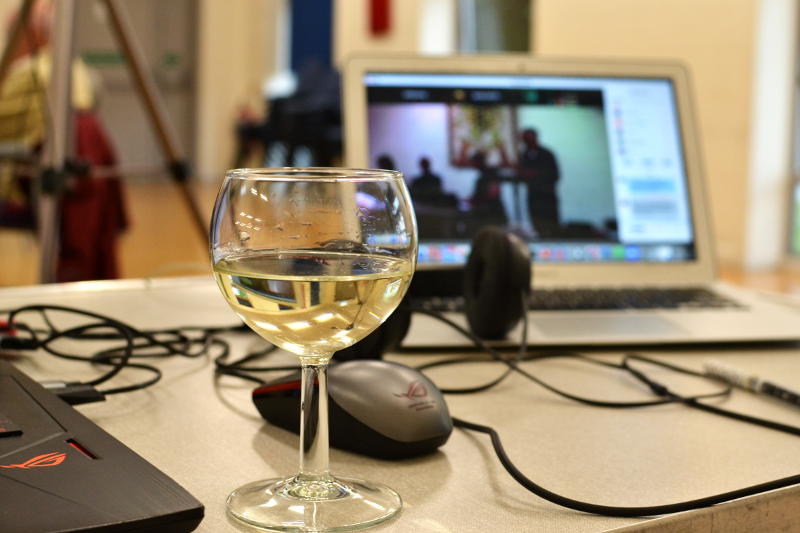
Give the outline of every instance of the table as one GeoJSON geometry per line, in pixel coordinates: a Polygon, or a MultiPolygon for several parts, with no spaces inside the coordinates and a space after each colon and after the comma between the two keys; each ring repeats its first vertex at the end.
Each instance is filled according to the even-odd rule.
{"type": "MultiPolygon", "coordinates": [[[[500,386],[477,395],[447,397],[452,415],[497,429],[513,462],[533,480],[553,491],[575,499],[611,505],[650,505],[688,500],[800,473],[800,438],[744,424],[677,405],[627,410],[592,408],[561,399],[515,374],[500,386]]],[[[654,518],[611,518],[584,514],[550,504],[523,489],[501,468],[486,436],[456,429],[446,444],[434,455],[397,462],[377,460],[331,449],[331,471],[385,482],[404,497],[404,507],[399,517],[368,530],[378,532],[473,532],[726,531],[800,531],[800,485],[696,511],[654,518]]],[[[150,389],[110,397],[104,402],[77,407],[80,411],[181,484],[207,507],[198,532],[252,531],[226,518],[223,501],[230,490],[255,479],[294,473],[297,465],[297,436],[264,423],[249,400],[253,384],[229,376],[215,380],[210,358],[190,359],[174,357],[158,362],[165,378],[150,389]]],[[[0,289],[0,310],[39,302],[66,305],[107,314],[141,328],[230,325],[237,322],[209,277],[89,282],[0,289]]],[[[791,386],[800,383],[800,347],[768,345],[733,349],[647,350],[648,355],[697,369],[711,356],[791,386]]],[[[628,378],[563,360],[524,363],[529,372],[585,395],[614,400],[649,397],[628,378]]],[[[84,364],[64,361],[39,352],[21,354],[12,361],[36,379],[86,379],[97,372],[84,364]]],[[[739,390],[719,405],[800,426],[800,409],[739,390]]],[[[483,363],[430,371],[430,377],[442,386],[480,383],[501,370],[483,363]]],[[[411,365],[456,354],[413,352],[392,353],[386,358],[411,365]]],[[[262,342],[254,336],[239,335],[231,341],[236,355],[262,342]]],[[[591,352],[591,357],[618,360],[620,352],[591,352]]],[[[707,387],[682,377],[679,386],[707,387]]],[[[118,377],[122,381],[140,378],[131,370],[118,377]]],[[[277,354],[276,363],[292,361],[288,354],[277,354]]]]}

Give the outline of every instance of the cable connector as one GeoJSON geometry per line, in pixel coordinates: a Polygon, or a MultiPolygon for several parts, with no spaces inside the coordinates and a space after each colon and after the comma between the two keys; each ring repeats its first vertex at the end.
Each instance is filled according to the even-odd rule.
{"type": "Polygon", "coordinates": [[[57,396],[70,405],[76,405],[96,402],[105,400],[105,395],[93,386],[76,382],[49,381],[39,383],[45,388],[57,396]]]}
{"type": "Polygon", "coordinates": [[[17,337],[11,334],[0,333],[0,349],[17,350],[34,350],[39,347],[39,343],[34,339],[17,337]]]}

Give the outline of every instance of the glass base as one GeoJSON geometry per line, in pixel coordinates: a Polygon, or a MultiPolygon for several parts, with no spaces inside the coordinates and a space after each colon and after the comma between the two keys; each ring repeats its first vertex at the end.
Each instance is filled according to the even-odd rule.
{"type": "Polygon", "coordinates": [[[350,478],[336,478],[330,477],[325,480],[300,480],[296,477],[285,479],[270,479],[253,482],[239,488],[230,494],[227,500],[227,510],[230,515],[246,524],[270,531],[293,532],[313,532],[348,531],[365,528],[389,519],[399,511],[402,505],[401,497],[391,489],[383,485],[350,478]]]}

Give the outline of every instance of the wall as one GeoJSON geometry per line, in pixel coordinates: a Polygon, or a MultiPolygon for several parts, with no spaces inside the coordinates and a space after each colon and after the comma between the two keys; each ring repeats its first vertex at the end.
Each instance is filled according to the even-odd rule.
{"type": "MultiPolygon", "coordinates": [[[[166,179],[166,158],[153,124],[134,81],[132,72],[125,60],[109,16],[101,2],[75,1],[74,54],[83,57],[89,66],[97,83],[97,111],[116,149],[119,164],[126,178],[150,176],[166,179]]],[[[173,0],[166,2],[155,0],[140,0],[136,2],[118,2],[119,14],[130,24],[131,42],[142,51],[144,72],[152,76],[158,98],[163,105],[165,126],[172,130],[181,156],[190,160],[193,151],[194,95],[194,31],[196,12],[193,0],[173,0]]]]}
{"type": "Polygon", "coordinates": [[[233,164],[236,146],[234,132],[236,118],[240,110],[247,105],[257,108],[262,105],[262,87],[267,76],[272,74],[276,67],[277,35],[282,35],[278,28],[281,13],[285,6],[283,0],[237,0],[233,2],[224,2],[217,0],[199,0],[199,11],[196,116],[196,160],[197,174],[202,180],[211,181],[221,179],[223,172],[233,164]]]}
{"type": "Polygon", "coordinates": [[[742,264],[746,256],[746,223],[744,214],[748,212],[748,185],[750,178],[750,144],[754,65],[754,44],[759,0],[606,0],[602,2],[587,0],[535,0],[533,46],[537,54],[552,55],[610,56],[641,58],[678,59],[688,65],[692,75],[707,178],[707,187],[717,240],[717,253],[723,263],[742,264]]]}
{"type": "Polygon", "coordinates": [[[797,49],[798,3],[794,0],[760,0],[756,23],[754,87],[751,114],[751,133],[748,195],[749,203],[747,213],[745,240],[746,248],[744,263],[750,269],[770,268],[785,259],[790,243],[789,233],[791,226],[789,209],[793,195],[791,188],[793,170],[792,157],[793,117],[796,99],[797,49]]]}
{"type": "Polygon", "coordinates": [[[334,53],[335,63],[340,66],[349,55],[366,52],[373,53],[450,53],[455,49],[456,29],[456,0],[390,0],[391,9],[390,14],[391,26],[390,31],[383,35],[374,36],[369,33],[369,13],[367,0],[334,0],[334,53]]]}

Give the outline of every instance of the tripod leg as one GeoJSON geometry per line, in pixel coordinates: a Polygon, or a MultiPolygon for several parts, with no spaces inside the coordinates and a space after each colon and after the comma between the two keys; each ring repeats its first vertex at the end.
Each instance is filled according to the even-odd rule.
{"type": "Polygon", "coordinates": [[[37,223],[41,250],[40,281],[44,283],[56,281],[60,244],[60,210],[59,205],[63,187],[65,166],[68,156],[71,152],[70,141],[73,137],[71,82],[75,5],[73,0],[60,0],[55,5],[55,20],[52,41],[52,71],[47,94],[48,106],[50,110],[50,127],[43,146],[43,168],[37,188],[38,198],[37,223]]]}
{"type": "Polygon", "coordinates": [[[163,103],[159,98],[155,84],[145,67],[142,50],[135,38],[131,27],[118,0],[104,0],[112,24],[112,28],[119,45],[126,57],[128,65],[147,112],[150,118],[167,161],[171,177],[179,189],[192,217],[194,223],[206,244],[208,240],[208,223],[202,215],[188,186],[189,172],[187,163],[181,155],[176,135],[169,122],[163,103]]]}

